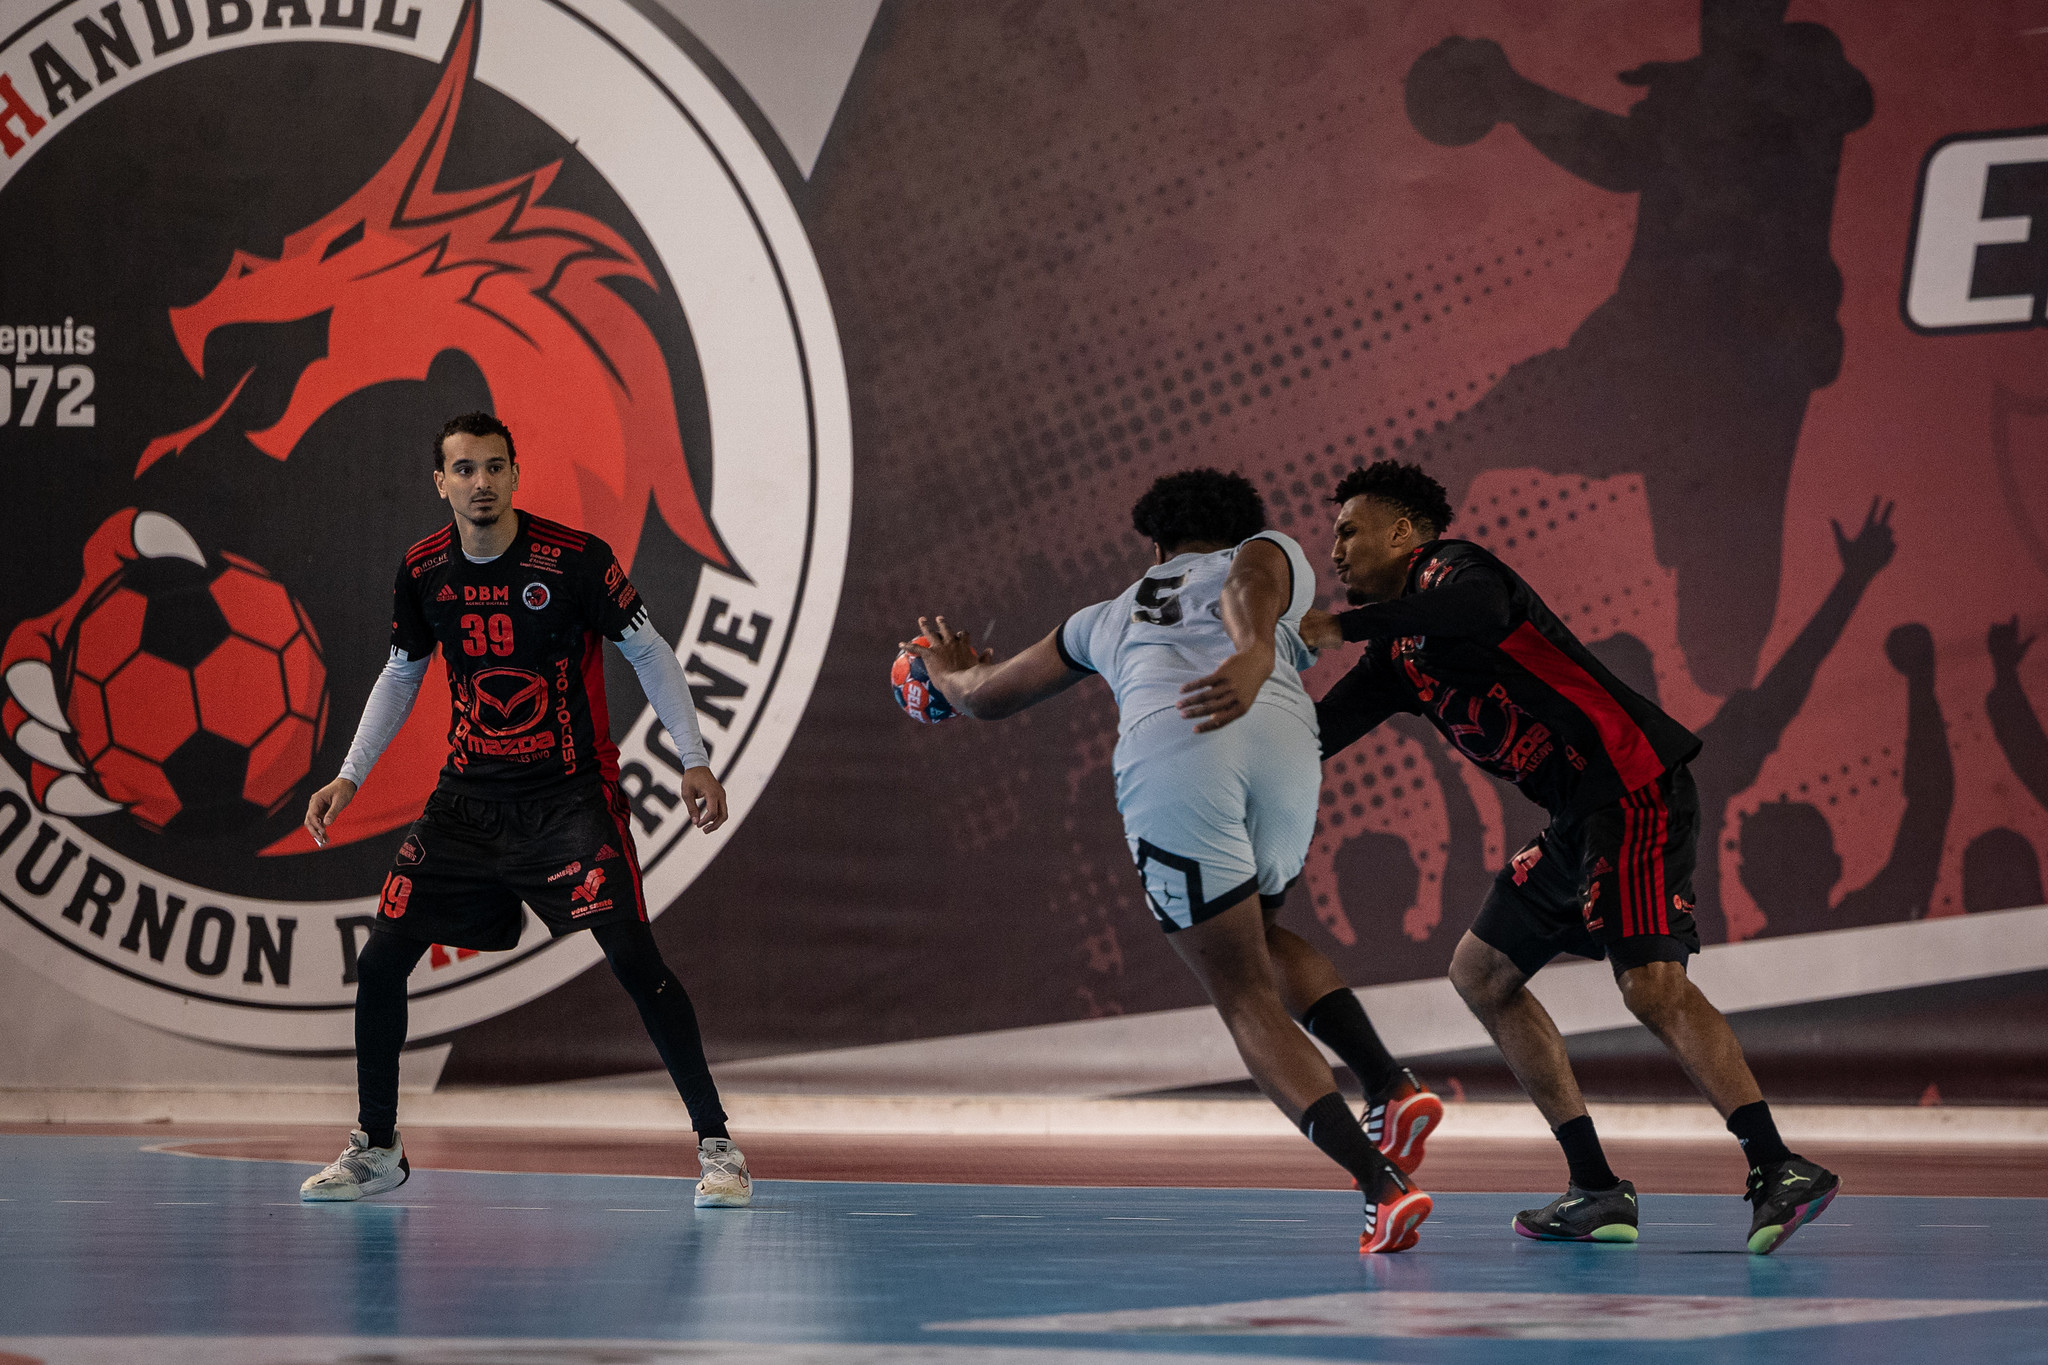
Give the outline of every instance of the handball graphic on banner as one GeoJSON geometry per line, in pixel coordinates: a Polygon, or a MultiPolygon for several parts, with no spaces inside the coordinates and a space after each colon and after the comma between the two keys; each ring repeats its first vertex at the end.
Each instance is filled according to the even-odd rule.
{"type": "MultiPolygon", "coordinates": [[[[11,244],[0,286],[0,469],[17,498],[0,581],[0,947],[83,997],[181,1035],[263,1050],[341,1050],[351,1046],[355,959],[377,909],[377,890],[446,753],[450,695],[436,663],[413,715],[321,849],[299,825],[309,792],[334,775],[389,643],[391,576],[408,548],[447,518],[431,487],[431,435],[455,412],[491,409],[517,434],[523,508],[600,535],[613,546],[684,663],[732,819],[714,836],[690,833],[674,749],[623,666],[609,691],[651,908],[669,906],[717,853],[781,759],[821,665],[845,563],[852,457],[843,365],[818,264],[774,160],[680,39],[624,0],[335,0],[268,6],[237,0],[140,0],[47,6],[0,2],[0,230],[11,244]]],[[[553,943],[533,917],[510,953],[434,952],[413,979],[415,1036],[446,1032],[534,998],[597,960],[586,935],[553,943]]],[[[548,602],[550,565],[538,563],[515,611],[548,602]]],[[[495,734],[519,720],[520,697],[493,695],[495,734]]]]}

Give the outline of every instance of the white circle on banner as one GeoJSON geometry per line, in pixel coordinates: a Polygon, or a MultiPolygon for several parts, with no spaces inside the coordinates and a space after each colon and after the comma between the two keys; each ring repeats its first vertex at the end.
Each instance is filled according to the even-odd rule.
{"type": "MultiPolygon", "coordinates": [[[[677,761],[645,705],[620,751],[650,912],[670,906],[732,837],[781,760],[818,676],[842,585],[851,501],[851,428],[843,362],[822,276],[786,185],[746,122],[679,42],[626,0],[488,0],[487,5],[418,3],[416,28],[248,28],[211,37],[202,11],[197,37],[160,55],[140,43],[140,61],[53,115],[0,171],[0,194],[29,161],[102,100],[183,62],[238,48],[276,51],[283,61],[295,43],[358,44],[406,53],[444,67],[466,24],[474,24],[474,82],[510,98],[573,145],[626,205],[673,288],[694,342],[709,422],[712,476],[706,515],[742,573],[704,567],[676,651],[713,699],[698,712],[730,804],[727,824],[709,837],[692,830],[675,786],[677,761]]],[[[30,674],[8,672],[17,708],[7,734],[21,761],[0,767],[0,946],[68,989],[124,1015],[178,1034],[256,1050],[343,1053],[353,1046],[353,953],[378,904],[375,893],[314,902],[237,895],[165,874],[93,837],[93,817],[65,814],[38,762],[53,753],[35,718],[52,706],[30,674]],[[97,866],[123,886],[105,915],[80,882],[97,866]]],[[[434,952],[411,979],[411,1037],[442,1035],[539,997],[602,957],[587,933],[552,941],[529,911],[518,947],[503,953],[434,952]]],[[[61,54],[79,46],[70,5],[0,24],[17,35],[0,53],[0,72],[19,89],[36,89],[28,54],[49,41],[61,54]]],[[[539,611],[550,589],[536,582],[522,599],[539,611]]],[[[682,603],[653,604],[664,626],[682,603]]]]}

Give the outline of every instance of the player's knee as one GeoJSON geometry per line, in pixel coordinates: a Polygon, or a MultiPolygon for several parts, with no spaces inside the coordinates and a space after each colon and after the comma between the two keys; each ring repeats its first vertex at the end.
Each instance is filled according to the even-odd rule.
{"type": "Polygon", "coordinates": [[[1268,974],[1232,969],[1207,973],[1204,983],[1214,1005],[1226,1020],[1276,1012],[1282,1017],[1291,1018],[1268,974]]]}
{"type": "Polygon", "coordinates": [[[592,931],[616,979],[634,998],[651,997],[676,988],[675,982],[648,927],[635,921],[627,924],[601,926],[592,931]]]}
{"type": "Polygon", "coordinates": [[[1455,990],[1471,1011],[1484,1015],[1500,1009],[1523,985],[1526,979],[1503,954],[1467,934],[1455,950],[1449,975],[1455,990]]]}
{"type": "Polygon", "coordinates": [[[635,954],[615,956],[608,955],[608,963],[615,977],[628,992],[636,997],[657,995],[665,988],[672,988],[672,977],[658,955],[651,957],[635,954]]]}
{"type": "Polygon", "coordinates": [[[1635,1017],[1646,1024],[1654,1025],[1670,1017],[1682,1008],[1689,993],[1689,982],[1681,965],[1674,962],[1654,962],[1622,972],[1618,979],[1624,1004],[1635,1017]]]}
{"type": "Polygon", "coordinates": [[[403,995],[409,975],[421,954],[412,950],[412,944],[393,935],[372,933],[357,958],[358,1000],[365,997],[380,998],[394,994],[403,995]]]}

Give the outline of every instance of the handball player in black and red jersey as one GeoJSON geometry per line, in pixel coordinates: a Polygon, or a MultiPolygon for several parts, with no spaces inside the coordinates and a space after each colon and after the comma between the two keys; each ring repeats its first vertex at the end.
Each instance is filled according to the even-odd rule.
{"type": "Polygon", "coordinates": [[[1743,1146],[1750,1169],[1747,1196],[1754,1210],[1748,1250],[1766,1254],[1823,1210],[1840,1187],[1837,1176],[1787,1150],[1728,1022],[1686,976],[1685,961],[1700,948],[1691,885],[1700,812],[1687,764],[1702,747],[1694,734],[1613,677],[1515,572],[1476,543],[1442,537],[1453,515],[1443,488],[1416,466],[1385,459],[1338,482],[1333,563],[1355,611],[1306,614],[1300,635],[1313,648],[1363,643],[1362,657],[1316,707],[1325,758],[1338,752],[1397,712],[1424,715],[1463,755],[1547,809],[1552,823],[1511,859],[1454,955],[1450,978],[1556,1134],[1570,1166],[1570,1189],[1547,1207],[1518,1214],[1516,1231],[1541,1240],[1635,1241],[1638,1223],[1634,1187],[1609,1169],[1555,1024],[1525,983],[1559,952],[1610,961],[1626,1007],[1665,1045],[1743,1146]]]}
{"type": "Polygon", "coordinates": [[[446,661],[453,703],[447,762],[421,816],[408,831],[383,886],[374,928],[359,956],[356,1018],[360,1120],[341,1156],[301,1187],[305,1200],[354,1200],[398,1187],[410,1173],[396,1126],[400,1054],[407,1031],[407,978],[431,944],[493,952],[517,945],[527,904],[555,937],[588,928],[638,1010],[689,1111],[700,1146],[696,1206],[746,1206],[752,1179],[728,1132],[689,997],[665,963],[652,935],[606,712],[600,636],[613,640],[628,660],[682,759],[681,787],[696,826],[709,833],[726,819],[726,795],[710,769],[684,675],[610,547],[596,536],[512,508],[519,472],[511,432],[493,416],[473,412],[449,421],[434,441],[434,483],[454,519],[409,550],[397,574],[390,659],[373,689],[340,776],[312,796],[304,823],[319,844],[408,716],[436,645],[446,661]]]}

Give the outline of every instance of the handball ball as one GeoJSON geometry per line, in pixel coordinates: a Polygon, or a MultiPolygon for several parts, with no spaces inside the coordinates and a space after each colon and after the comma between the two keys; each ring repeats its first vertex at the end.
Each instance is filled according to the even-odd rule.
{"type": "MultiPolygon", "coordinates": [[[[921,723],[934,724],[953,718],[958,714],[943,695],[932,684],[924,662],[908,652],[901,652],[895,659],[891,674],[892,689],[895,701],[912,719],[921,723]]],[[[931,642],[921,634],[913,643],[927,647],[931,642]]]]}
{"type": "Polygon", "coordinates": [[[132,560],[95,592],[67,640],[71,667],[66,712],[97,784],[146,828],[175,835],[209,836],[231,832],[281,811],[309,773],[327,719],[327,683],[321,648],[306,612],[281,583],[258,565],[229,553],[205,568],[174,557],[132,560]]]}
{"type": "Polygon", "coordinates": [[[1424,138],[1441,146],[1463,146],[1477,141],[1490,131],[1500,116],[1489,90],[1489,68],[1507,64],[1498,46],[1490,41],[1450,37],[1424,53],[1413,63],[1405,79],[1405,108],[1411,123],[1424,138]]]}

